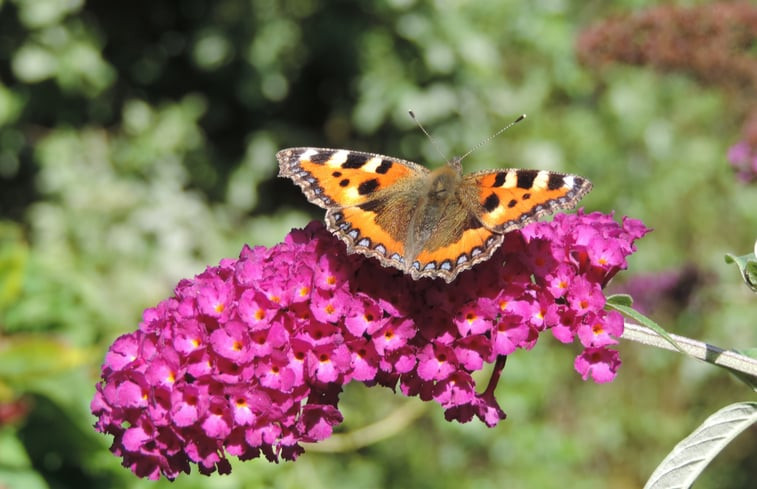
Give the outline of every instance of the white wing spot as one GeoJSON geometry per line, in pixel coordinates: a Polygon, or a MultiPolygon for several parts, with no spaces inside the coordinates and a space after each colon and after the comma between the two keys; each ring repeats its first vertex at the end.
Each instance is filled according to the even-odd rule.
{"type": "Polygon", "coordinates": [[[506,173],[506,176],[505,181],[501,188],[512,188],[516,187],[517,183],[517,172],[512,170],[511,170],[506,173]]]}
{"type": "Polygon", "coordinates": [[[339,150],[334,153],[325,164],[329,167],[334,168],[340,168],[343,163],[345,163],[350,152],[346,150],[339,150]]]}
{"type": "Polygon", "coordinates": [[[531,189],[542,190],[546,189],[548,184],[549,178],[549,172],[543,170],[538,172],[536,177],[533,182],[531,189]]]}
{"type": "Polygon", "coordinates": [[[374,157],[370,159],[363,165],[362,169],[363,169],[369,172],[375,173],[377,169],[382,163],[382,158],[376,157],[374,157]]]}

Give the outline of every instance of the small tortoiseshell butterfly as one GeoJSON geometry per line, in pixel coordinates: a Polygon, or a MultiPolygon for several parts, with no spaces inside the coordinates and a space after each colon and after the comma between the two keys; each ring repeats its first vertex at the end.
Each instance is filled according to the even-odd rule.
{"type": "Polygon", "coordinates": [[[359,151],[303,147],[285,149],[277,153],[280,171],[279,176],[291,178],[303,190],[309,201],[326,209],[326,227],[345,243],[349,253],[359,253],[378,259],[383,266],[396,268],[416,279],[424,277],[442,278],[449,283],[462,271],[489,259],[504,240],[503,234],[520,228],[555,210],[572,208],[593,187],[588,180],[580,176],[528,169],[485,170],[463,175],[459,157],[452,160],[445,166],[432,171],[415,163],[397,158],[359,151]]]}

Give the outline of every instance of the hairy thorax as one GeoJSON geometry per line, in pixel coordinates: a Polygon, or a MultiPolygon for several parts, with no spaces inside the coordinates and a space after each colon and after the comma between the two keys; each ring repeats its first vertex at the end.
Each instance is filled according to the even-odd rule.
{"type": "Polygon", "coordinates": [[[428,174],[422,189],[419,193],[417,204],[414,210],[408,231],[407,246],[407,256],[414,257],[426,244],[431,244],[432,249],[439,246],[429,242],[435,235],[438,228],[443,221],[455,221],[468,215],[461,204],[458,194],[462,179],[461,174],[454,168],[450,166],[445,166],[428,174]]]}

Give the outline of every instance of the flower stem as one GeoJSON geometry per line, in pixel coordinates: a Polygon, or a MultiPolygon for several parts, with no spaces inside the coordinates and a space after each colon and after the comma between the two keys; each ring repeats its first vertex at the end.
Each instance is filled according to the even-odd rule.
{"type": "Polygon", "coordinates": [[[497,385],[507,361],[507,355],[498,355],[493,368],[491,377],[486,389],[480,396],[493,395],[494,390],[497,385]]]}

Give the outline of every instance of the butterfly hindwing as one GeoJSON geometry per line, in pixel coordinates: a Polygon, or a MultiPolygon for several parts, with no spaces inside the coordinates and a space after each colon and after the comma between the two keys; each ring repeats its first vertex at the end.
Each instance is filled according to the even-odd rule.
{"type": "Polygon", "coordinates": [[[472,212],[460,200],[455,200],[448,207],[439,220],[438,228],[445,232],[436,232],[429,237],[410,265],[410,271],[413,278],[426,277],[440,277],[450,283],[460,271],[468,269],[478,263],[489,259],[502,242],[503,235],[486,228],[472,212]]]}
{"type": "Polygon", "coordinates": [[[329,209],[326,214],[327,228],[338,237],[347,244],[348,253],[360,253],[378,259],[385,266],[391,266],[405,270],[405,248],[404,239],[397,239],[388,231],[376,224],[376,214],[372,212],[366,212],[357,207],[341,209],[329,209]]]}
{"type": "Polygon", "coordinates": [[[408,161],[376,154],[353,151],[306,147],[286,149],[277,153],[281,176],[292,178],[303,190],[310,201],[327,209],[326,218],[327,228],[346,243],[348,252],[359,253],[379,259],[383,265],[405,270],[405,242],[411,217],[417,205],[417,187],[422,186],[423,178],[430,172],[426,168],[408,161]]]}

